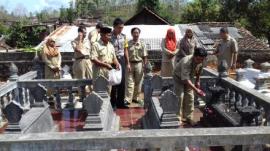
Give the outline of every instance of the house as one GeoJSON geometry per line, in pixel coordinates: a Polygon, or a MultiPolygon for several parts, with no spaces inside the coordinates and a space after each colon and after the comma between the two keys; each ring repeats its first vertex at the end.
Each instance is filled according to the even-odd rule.
{"type": "Polygon", "coordinates": [[[125,25],[169,25],[172,23],[170,23],[160,16],[146,7],[144,7],[139,13],[135,15],[125,22],[125,25]]]}

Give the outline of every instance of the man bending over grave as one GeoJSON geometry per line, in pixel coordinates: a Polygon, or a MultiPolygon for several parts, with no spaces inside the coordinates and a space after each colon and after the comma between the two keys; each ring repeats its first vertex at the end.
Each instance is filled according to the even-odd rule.
{"type": "MultiPolygon", "coordinates": [[[[119,69],[119,63],[116,57],[116,56],[113,45],[112,45],[110,41],[111,37],[111,29],[107,27],[102,27],[100,31],[101,35],[101,39],[93,44],[91,54],[91,59],[94,64],[93,69],[93,78],[95,81],[97,77],[102,76],[108,79],[109,77],[109,70],[113,69],[113,67],[114,65],[116,69],[119,69]]],[[[110,92],[111,87],[108,87],[108,92],[110,92]]]]}
{"type": "Polygon", "coordinates": [[[195,124],[193,120],[194,102],[194,91],[197,95],[202,96],[206,95],[205,94],[200,88],[200,75],[202,71],[203,66],[202,64],[207,55],[207,51],[205,49],[201,48],[196,48],[193,55],[186,56],[177,63],[175,68],[173,72],[173,77],[175,86],[174,89],[175,94],[179,97],[180,110],[179,111],[179,118],[180,118],[182,122],[186,122],[191,125],[195,124]]]}

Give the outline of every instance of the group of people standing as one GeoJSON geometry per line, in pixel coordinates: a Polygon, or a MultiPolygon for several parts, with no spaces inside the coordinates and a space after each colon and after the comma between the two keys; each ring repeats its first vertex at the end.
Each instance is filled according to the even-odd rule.
{"type": "MultiPolygon", "coordinates": [[[[109,71],[112,69],[121,69],[122,77],[120,84],[108,87],[107,91],[111,96],[111,103],[114,108],[128,108],[128,105],[133,102],[137,103],[141,103],[140,96],[142,80],[143,80],[144,68],[147,62],[147,51],[145,45],[139,38],[141,31],[138,27],[131,29],[132,40],[128,40],[125,34],[122,33],[124,26],[124,22],[121,18],[116,18],[113,23],[113,29],[104,26],[100,23],[96,25],[96,29],[90,32],[88,36],[87,35],[86,27],[82,26],[78,26],[78,36],[71,42],[74,52],[73,75],[75,79],[93,79],[93,83],[98,77],[102,76],[107,79],[109,78],[109,71]]],[[[49,38],[46,43],[41,52],[42,59],[45,63],[45,79],[60,79],[61,55],[55,45],[55,38],[49,38]]]]}
{"type": "MultiPolygon", "coordinates": [[[[86,29],[83,25],[78,28],[78,37],[74,39],[71,43],[74,50],[74,55],[73,74],[75,79],[93,79],[94,83],[97,77],[102,76],[108,79],[110,69],[121,69],[122,73],[122,79],[120,84],[113,86],[108,86],[108,92],[111,96],[111,103],[114,108],[128,108],[128,105],[133,102],[138,103],[140,102],[141,85],[143,80],[144,68],[147,62],[147,51],[144,43],[139,39],[141,30],[136,27],[131,29],[132,40],[128,40],[126,36],[122,33],[124,26],[124,22],[120,18],[116,18],[113,23],[113,29],[104,26],[100,23],[96,25],[96,29],[91,32],[87,35],[86,29]]],[[[231,69],[235,69],[236,65],[238,49],[237,42],[230,36],[227,28],[220,28],[221,41],[216,46],[216,51],[209,53],[204,48],[200,47],[193,33],[192,29],[187,29],[183,38],[177,42],[176,34],[174,28],[169,28],[165,38],[161,41],[162,55],[161,77],[173,77],[174,81],[174,92],[179,98],[180,109],[179,110],[179,117],[181,121],[193,124],[194,98],[194,92],[199,96],[205,96],[204,92],[200,89],[200,76],[206,56],[209,54],[217,55],[218,63],[225,60],[231,69]]],[[[59,73],[61,66],[61,55],[55,46],[55,40],[49,37],[41,53],[42,58],[45,63],[45,79],[56,79],[61,77],[59,73]]]]}
{"type": "Polygon", "coordinates": [[[205,96],[205,93],[201,90],[200,85],[200,75],[202,71],[204,61],[208,54],[215,55],[217,56],[218,65],[223,62],[226,62],[230,69],[235,70],[236,66],[238,50],[238,45],[235,39],[230,36],[227,28],[220,28],[220,35],[221,41],[215,45],[216,49],[212,52],[207,52],[204,48],[200,47],[198,42],[194,37],[192,29],[187,29],[183,38],[177,43],[176,37],[175,30],[171,28],[167,30],[166,38],[162,42],[161,46],[162,50],[162,56],[161,77],[173,77],[174,81],[174,93],[178,96],[179,100],[180,107],[179,112],[179,117],[182,122],[188,122],[191,126],[195,124],[193,119],[194,103],[194,93],[199,96],[205,96]]]}

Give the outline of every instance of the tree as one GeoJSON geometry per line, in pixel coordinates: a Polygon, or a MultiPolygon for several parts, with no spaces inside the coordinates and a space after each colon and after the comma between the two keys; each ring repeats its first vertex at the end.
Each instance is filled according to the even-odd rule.
{"type": "Polygon", "coordinates": [[[182,16],[183,22],[187,23],[194,22],[218,21],[219,20],[220,8],[221,8],[220,4],[218,0],[195,0],[189,3],[188,3],[184,9],[182,16]]]}
{"type": "Polygon", "coordinates": [[[76,0],[75,5],[76,12],[77,16],[82,17],[86,17],[94,13],[97,8],[98,8],[100,4],[100,0],[94,0],[94,2],[89,0],[76,0]]]}
{"type": "Polygon", "coordinates": [[[72,24],[75,19],[76,15],[75,16],[75,11],[73,7],[73,3],[71,1],[70,3],[70,7],[66,9],[67,18],[66,18],[69,23],[72,24]]]}
{"type": "Polygon", "coordinates": [[[4,25],[0,22],[0,38],[2,34],[3,35],[6,35],[8,31],[8,27],[4,25]]]}
{"type": "Polygon", "coordinates": [[[160,4],[159,0],[138,0],[137,9],[138,12],[145,7],[146,7],[151,10],[155,12],[159,12],[160,8],[160,4]]]}
{"type": "Polygon", "coordinates": [[[249,24],[247,27],[255,36],[260,37],[266,37],[268,41],[269,45],[270,43],[270,12],[269,14],[270,6],[270,1],[268,0],[259,0],[250,4],[248,10],[247,14],[247,19],[249,23],[249,24]]]}
{"type": "Polygon", "coordinates": [[[61,22],[67,22],[71,24],[72,24],[76,17],[76,12],[73,6],[73,4],[74,3],[70,2],[70,6],[69,8],[65,8],[61,7],[60,10],[60,16],[59,18],[61,22]]]}

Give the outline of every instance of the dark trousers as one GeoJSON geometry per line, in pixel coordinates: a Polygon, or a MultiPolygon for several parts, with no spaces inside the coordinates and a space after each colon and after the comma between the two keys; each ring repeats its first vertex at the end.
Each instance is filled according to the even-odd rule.
{"type": "Polygon", "coordinates": [[[114,108],[114,106],[119,107],[124,106],[125,89],[125,75],[126,65],[124,56],[120,56],[122,57],[117,57],[119,62],[121,66],[122,72],[122,79],[120,84],[118,85],[112,86],[111,95],[111,103],[114,108]]]}

